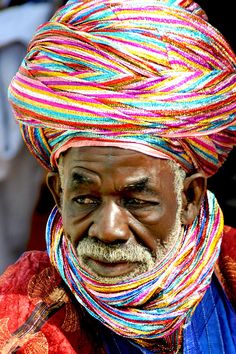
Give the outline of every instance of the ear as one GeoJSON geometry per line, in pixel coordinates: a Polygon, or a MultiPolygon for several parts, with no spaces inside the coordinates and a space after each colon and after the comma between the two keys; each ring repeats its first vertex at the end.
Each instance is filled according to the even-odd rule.
{"type": "Polygon", "coordinates": [[[207,182],[205,175],[199,172],[199,173],[192,174],[191,176],[185,178],[184,182],[184,186],[182,194],[183,202],[182,212],[181,216],[181,220],[184,225],[191,224],[199,212],[202,200],[206,190],[207,182]]]}
{"type": "Polygon", "coordinates": [[[49,172],[46,177],[47,186],[52,194],[59,211],[61,211],[61,197],[62,191],[60,178],[59,173],[55,172],[49,172]]]}

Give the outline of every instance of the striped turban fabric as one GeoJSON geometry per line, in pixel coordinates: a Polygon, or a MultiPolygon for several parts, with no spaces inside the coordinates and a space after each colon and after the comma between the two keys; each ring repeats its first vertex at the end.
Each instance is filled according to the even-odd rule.
{"type": "Polygon", "coordinates": [[[12,82],[9,91],[9,97],[24,138],[31,151],[47,169],[56,169],[58,154],[72,146],[101,145],[130,146],[139,151],[153,155],[158,154],[177,161],[187,172],[198,170],[209,176],[216,172],[236,142],[236,56],[220,33],[209,24],[205,15],[198,5],[190,0],[100,0],[82,1],[70,1],[53,16],[51,20],[39,28],[29,46],[27,55],[12,82]]]}

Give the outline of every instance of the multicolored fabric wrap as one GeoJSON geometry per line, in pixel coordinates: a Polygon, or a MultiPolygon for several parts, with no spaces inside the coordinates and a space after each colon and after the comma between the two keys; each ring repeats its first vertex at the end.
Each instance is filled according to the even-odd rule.
{"type": "Polygon", "coordinates": [[[236,57],[221,34],[209,24],[203,11],[192,0],[93,0],[91,1],[70,1],[53,16],[51,20],[39,28],[29,46],[27,54],[10,86],[9,97],[26,143],[32,152],[47,169],[54,169],[57,165],[57,159],[60,153],[72,146],[97,145],[131,146],[136,150],[153,155],[165,156],[178,162],[186,171],[201,170],[208,176],[214,174],[236,142],[236,57]]]}
{"type": "Polygon", "coordinates": [[[80,266],[80,262],[73,247],[68,239],[63,234],[63,230],[61,217],[56,207],[52,212],[47,225],[47,249],[52,263],[58,270],[64,280],[78,301],[86,308],[88,312],[112,330],[120,335],[136,341],[140,344],[155,351],[155,346],[150,348],[153,343],[152,339],[157,339],[170,335],[183,325],[187,323],[197,305],[202,298],[210,283],[214,265],[218,257],[223,229],[223,217],[214,195],[209,192],[202,204],[200,213],[192,225],[186,227],[177,241],[164,259],[155,265],[153,269],[138,276],[131,280],[127,280],[113,285],[100,282],[80,266]]]}

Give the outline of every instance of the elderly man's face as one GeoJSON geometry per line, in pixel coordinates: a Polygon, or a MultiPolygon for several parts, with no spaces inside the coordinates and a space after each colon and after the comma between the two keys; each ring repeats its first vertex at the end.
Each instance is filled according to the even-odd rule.
{"type": "MultiPolygon", "coordinates": [[[[77,250],[82,267],[107,282],[111,282],[129,278],[148,270],[153,267],[159,255],[164,255],[174,243],[180,232],[180,216],[176,221],[176,216],[179,206],[174,185],[174,172],[166,160],[151,157],[134,151],[111,147],[83,147],[81,148],[71,148],[65,155],[62,166],[63,174],[62,188],[58,204],[62,215],[65,234],[71,241],[77,250]],[[173,231],[175,236],[173,241],[173,231]]],[[[61,184],[58,176],[55,184],[61,184]]]]}

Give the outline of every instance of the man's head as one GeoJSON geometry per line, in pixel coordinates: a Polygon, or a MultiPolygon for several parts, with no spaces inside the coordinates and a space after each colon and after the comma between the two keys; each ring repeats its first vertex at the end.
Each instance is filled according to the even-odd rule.
{"type": "Polygon", "coordinates": [[[178,243],[182,229],[182,225],[190,224],[197,216],[205,189],[205,177],[199,173],[186,177],[184,172],[175,162],[150,156],[130,150],[108,147],[82,147],[69,149],[63,156],[59,164],[59,173],[48,173],[48,183],[62,216],[65,235],[69,237],[76,249],[82,266],[96,276],[107,282],[113,282],[132,277],[153,268],[155,264],[163,259],[178,243]]]}

